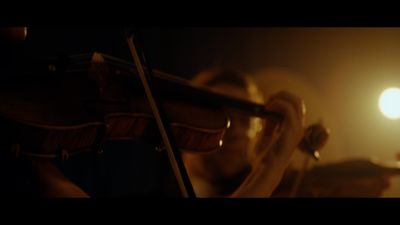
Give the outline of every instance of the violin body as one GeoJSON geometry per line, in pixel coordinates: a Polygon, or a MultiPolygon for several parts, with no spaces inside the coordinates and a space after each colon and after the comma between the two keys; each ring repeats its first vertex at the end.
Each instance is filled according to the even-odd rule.
{"type": "MultiPolygon", "coordinates": [[[[16,144],[27,149],[22,151],[54,155],[62,149],[67,149],[71,152],[84,148],[99,149],[103,141],[136,140],[145,140],[158,147],[163,148],[158,127],[136,70],[132,64],[111,56],[95,52],[91,54],[76,55],[65,58],[50,59],[41,67],[42,71],[31,71],[23,76],[19,76],[0,82],[0,117],[2,121],[1,132],[10,137],[12,145],[16,144]]],[[[154,77],[153,83],[162,95],[162,104],[171,127],[178,148],[183,151],[195,153],[203,153],[217,150],[221,147],[224,134],[230,123],[229,118],[221,108],[233,108],[253,116],[269,116],[282,120],[282,115],[264,110],[264,106],[214,93],[202,87],[194,86],[187,81],[172,76],[159,71],[153,71],[154,77]]],[[[302,141],[301,149],[310,153],[315,157],[316,151],[313,146],[321,147],[327,141],[327,133],[325,128],[320,125],[310,126],[308,137],[318,137],[302,141]]]]}
{"type": "Polygon", "coordinates": [[[106,124],[86,112],[83,103],[80,99],[83,93],[79,91],[80,84],[70,80],[62,79],[47,71],[42,71],[41,75],[31,74],[31,77],[20,77],[3,81],[0,85],[0,107],[1,133],[8,137],[1,140],[14,147],[11,147],[16,154],[23,154],[40,157],[54,158],[62,153],[66,154],[72,154],[90,149],[94,149],[98,148],[98,144],[105,131],[106,124]]]}
{"type": "MultiPolygon", "coordinates": [[[[49,158],[68,155],[88,150],[99,150],[101,145],[105,141],[134,140],[145,140],[156,146],[162,147],[160,135],[148,102],[144,94],[140,81],[131,68],[123,68],[112,66],[101,60],[99,53],[94,53],[88,62],[81,58],[76,63],[68,62],[62,66],[56,63],[49,62],[46,70],[33,72],[27,76],[9,79],[0,83],[0,110],[1,132],[7,145],[17,154],[49,158]]],[[[227,128],[228,120],[227,116],[217,108],[207,107],[194,103],[172,98],[166,98],[163,104],[178,146],[181,150],[197,153],[215,151],[221,146],[224,133],[227,128]]]]}
{"type": "MultiPolygon", "coordinates": [[[[161,145],[161,140],[158,128],[155,121],[151,107],[146,97],[138,76],[133,67],[122,63],[118,64],[108,63],[101,53],[94,53],[86,76],[91,77],[97,85],[98,90],[96,99],[85,99],[89,111],[104,119],[108,129],[107,128],[106,140],[134,140],[141,139],[149,141],[157,145],[161,145]]],[[[174,90],[167,90],[171,95],[167,96],[163,96],[163,101],[162,105],[165,110],[168,119],[178,147],[184,151],[198,153],[214,151],[219,149],[222,144],[222,139],[229,122],[228,117],[217,107],[203,105],[186,99],[182,97],[182,93],[178,95],[171,94],[174,90]]],[[[159,85],[160,88],[165,85],[159,85]]]]}

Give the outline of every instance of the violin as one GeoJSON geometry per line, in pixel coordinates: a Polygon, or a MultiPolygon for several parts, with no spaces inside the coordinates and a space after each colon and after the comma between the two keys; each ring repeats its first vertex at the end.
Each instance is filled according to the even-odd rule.
{"type": "MultiPolygon", "coordinates": [[[[76,55],[53,59],[43,64],[42,70],[29,72],[28,76],[8,79],[0,84],[0,132],[13,155],[24,155],[41,158],[67,158],[71,155],[86,151],[100,152],[102,142],[107,141],[132,140],[147,140],[163,149],[164,145],[154,117],[154,111],[139,78],[141,63],[132,63],[104,54],[95,52],[91,54],[76,55]]],[[[143,68],[148,73],[153,73],[152,82],[163,99],[162,106],[165,110],[177,148],[190,153],[204,153],[218,150],[223,145],[223,137],[231,122],[223,108],[233,108],[249,115],[267,118],[283,119],[282,115],[268,111],[262,105],[213,92],[205,87],[192,84],[188,81],[157,70],[143,68]]],[[[318,124],[308,128],[305,136],[299,145],[300,149],[311,154],[315,158],[320,157],[316,153],[326,142],[328,135],[326,129],[318,124]]]]}
{"type": "MultiPolygon", "coordinates": [[[[104,135],[101,131],[93,132],[91,140],[95,140],[94,136],[102,136],[109,140],[135,140],[139,139],[154,140],[159,136],[153,120],[151,110],[141,87],[137,73],[133,64],[105,54],[96,53],[71,56],[61,62],[51,59],[46,72],[41,75],[0,83],[0,117],[4,120],[13,121],[25,126],[40,126],[44,129],[69,130],[82,130],[78,137],[88,132],[85,127],[97,127],[93,130],[103,129],[104,135]],[[63,70],[63,64],[68,64],[67,68],[63,70]]],[[[180,148],[184,151],[200,153],[214,151],[221,147],[224,133],[230,124],[229,116],[220,107],[234,108],[249,115],[282,119],[281,115],[265,110],[263,105],[216,93],[205,87],[199,87],[185,80],[154,69],[155,76],[154,81],[165,100],[164,104],[180,148]]],[[[315,125],[309,128],[322,133],[323,129],[315,125]]],[[[46,153],[52,153],[53,145],[47,145],[50,149],[45,148],[46,153]]],[[[301,149],[309,148],[303,138],[301,149]]],[[[316,133],[309,132],[309,138],[316,133]]],[[[317,145],[312,149],[320,149],[317,145]]],[[[28,137],[34,137],[29,133],[28,137]]],[[[312,138],[317,139],[317,135],[312,138]]]]}

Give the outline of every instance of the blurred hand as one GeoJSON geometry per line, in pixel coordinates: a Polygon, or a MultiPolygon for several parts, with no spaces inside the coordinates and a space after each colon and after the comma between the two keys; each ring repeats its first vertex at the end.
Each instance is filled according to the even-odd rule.
{"type": "Polygon", "coordinates": [[[265,126],[251,158],[252,170],[249,175],[233,195],[233,197],[265,197],[270,196],[281,180],[284,172],[290,161],[292,155],[304,134],[305,112],[305,107],[303,101],[299,98],[288,92],[280,92],[270,97],[266,105],[266,109],[272,111],[282,114],[284,117],[283,121],[274,121],[269,119],[265,122],[265,126]]]}
{"type": "Polygon", "coordinates": [[[34,176],[38,185],[39,190],[42,197],[51,198],[71,198],[69,197],[78,198],[87,198],[90,196],[86,193],[78,186],[66,177],[51,161],[44,159],[32,159],[32,168],[34,176]]]}

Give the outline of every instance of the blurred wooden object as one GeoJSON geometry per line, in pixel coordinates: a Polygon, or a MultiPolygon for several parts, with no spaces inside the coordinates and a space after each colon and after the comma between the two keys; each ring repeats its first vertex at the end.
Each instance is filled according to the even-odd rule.
{"type": "MultiPolygon", "coordinates": [[[[317,166],[311,169],[305,174],[304,178],[298,188],[297,195],[292,197],[380,197],[384,191],[390,187],[390,177],[400,174],[400,168],[393,167],[389,167],[366,160],[351,160],[327,165],[317,166]]],[[[299,172],[291,170],[293,171],[288,171],[281,183],[273,195],[276,197],[290,197],[290,191],[299,172]]]]}

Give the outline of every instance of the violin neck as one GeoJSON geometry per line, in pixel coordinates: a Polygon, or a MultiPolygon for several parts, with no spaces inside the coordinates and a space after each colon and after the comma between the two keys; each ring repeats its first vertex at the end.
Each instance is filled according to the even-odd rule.
{"type": "MultiPolygon", "coordinates": [[[[193,85],[190,81],[156,70],[152,70],[154,77],[153,82],[162,95],[162,96],[174,98],[174,99],[189,100],[196,103],[212,107],[224,107],[236,109],[253,116],[262,117],[273,117],[277,119],[282,119],[282,115],[271,111],[267,111],[263,105],[214,92],[205,87],[201,87],[197,85],[193,85]]],[[[115,68],[122,74],[134,74],[139,79],[135,65],[127,61],[101,53],[93,53],[91,54],[82,54],[69,56],[67,62],[71,67],[75,68],[86,69],[92,62],[93,55],[97,54],[101,54],[104,60],[104,63],[111,68],[115,68]],[[125,72],[121,72],[122,69],[125,72]]],[[[147,72],[147,68],[143,69],[147,72]]]]}

